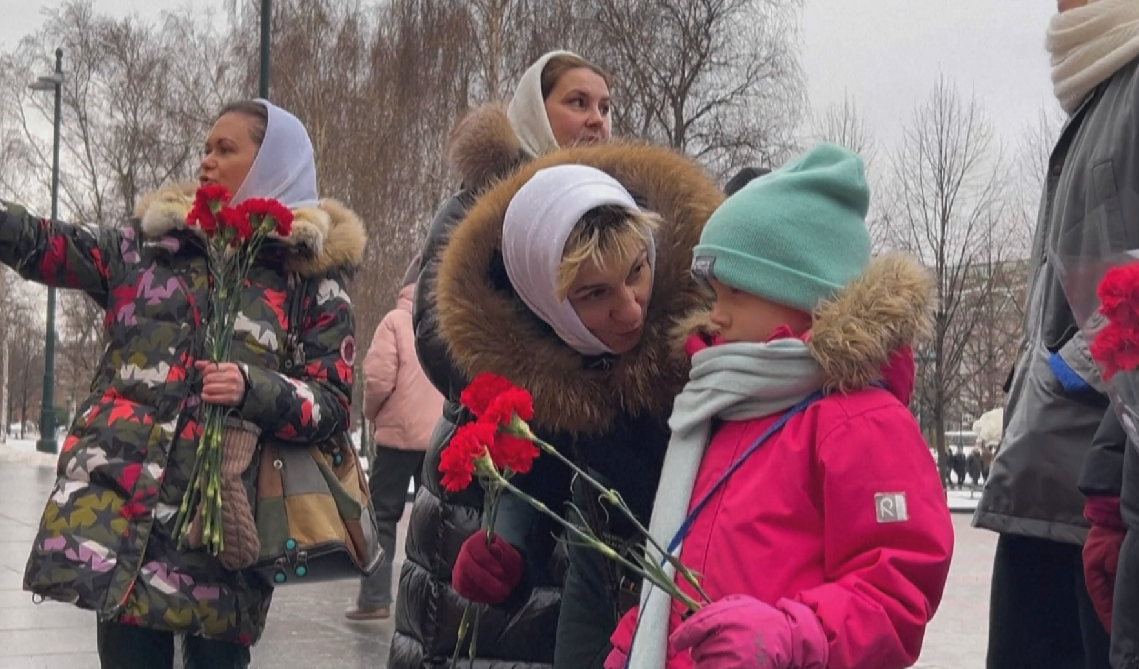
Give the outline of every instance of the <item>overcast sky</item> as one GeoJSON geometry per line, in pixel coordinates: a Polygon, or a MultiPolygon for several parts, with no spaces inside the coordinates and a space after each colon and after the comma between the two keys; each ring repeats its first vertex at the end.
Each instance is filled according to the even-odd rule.
{"type": "MultiPolygon", "coordinates": [[[[927,97],[940,71],[955,82],[963,95],[975,95],[983,104],[1003,140],[1014,143],[1043,106],[1054,106],[1043,37],[1049,19],[1055,11],[1055,0],[804,0],[801,41],[803,65],[807,75],[811,105],[818,113],[849,94],[856,102],[880,146],[887,147],[897,138],[901,124],[909,121],[914,105],[927,97]]],[[[0,25],[0,48],[9,49],[24,35],[34,31],[42,21],[41,9],[58,5],[56,0],[5,1],[4,20],[0,25]]],[[[158,17],[159,12],[189,4],[196,7],[221,6],[221,0],[98,0],[98,10],[121,15],[136,13],[144,18],[158,17]]]]}

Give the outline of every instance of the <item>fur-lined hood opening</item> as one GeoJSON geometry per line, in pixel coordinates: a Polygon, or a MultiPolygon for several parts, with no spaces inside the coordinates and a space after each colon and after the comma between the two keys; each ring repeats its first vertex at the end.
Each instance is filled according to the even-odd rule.
{"type": "Polygon", "coordinates": [[[652,415],[666,421],[674,399],[687,380],[688,360],[670,339],[673,329],[687,315],[707,308],[709,295],[698,286],[689,273],[693,249],[708,218],[724,198],[714,182],[697,165],[669,150],[638,143],[620,143],[562,150],[536,159],[487,191],[457,224],[441,258],[435,291],[440,333],[460,371],[468,378],[491,371],[532,392],[535,403],[535,425],[541,429],[593,435],[609,429],[620,416],[652,415]],[[551,329],[529,310],[512,289],[502,287],[501,252],[503,218],[512,197],[539,169],[562,164],[584,164],[603,170],[621,182],[644,207],[660,215],[665,223],[657,235],[657,256],[653,291],[648,305],[642,342],[630,353],[600,359],[584,357],[557,338],[551,329]]]}
{"type": "MultiPolygon", "coordinates": [[[[286,269],[304,276],[320,276],[334,270],[353,271],[362,264],[366,235],[364,227],[356,214],[336,200],[322,199],[317,206],[294,210],[293,232],[287,237],[278,239],[287,246],[295,250],[286,261],[286,269]]],[[[187,230],[186,217],[192,207],[197,186],[193,182],[165,187],[143,198],[136,211],[144,238],[156,239],[177,230],[187,230]]]]}
{"type": "Polygon", "coordinates": [[[834,299],[821,303],[815,310],[808,346],[824,371],[825,391],[849,392],[883,379],[883,372],[892,355],[902,347],[912,348],[929,336],[933,326],[932,311],[935,302],[931,274],[913,258],[900,254],[890,254],[873,260],[864,272],[841,291],[834,299]]]}
{"type": "MultiPolygon", "coordinates": [[[[931,274],[914,259],[902,254],[889,254],[873,260],[861,274],[846,286],[831,300],[820,303],[813,312],[813,325],[806,342],[813,358],[821,365],[824,377],[824,390],[828,392],[851,392],[882,381],[896,354],[902,349],[915,347],[929,336],[933,327],[932,311],[935,301],[931,274]]],[[[717,330],[706,311],[694,315],[679,324],[673,334],[674,344],[681,349],[693,333],[715,334],[717,330]]]]}
{"type": "Polygon", "coordinates": [[[489,103],[472,109],[462,117],[451,132],[447,149],[447,163],[464,188],[478,193],[497,180],[511,173],[527,160],[527,156],[508,118],[506,106],[496,103],[489,103]]]}

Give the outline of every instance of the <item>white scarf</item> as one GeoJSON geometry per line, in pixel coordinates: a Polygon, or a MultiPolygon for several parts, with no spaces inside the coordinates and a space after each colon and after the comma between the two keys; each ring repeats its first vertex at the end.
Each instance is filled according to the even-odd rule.
{"type": "Polygon", "coordinates": [[[1055,14],[1048,29],[1045,45],[1051,55],[1052,73],[1055,94],[1064,110],[1070,115],[1074,114],[1088,94],[1122,67],[1139,55],[1139,0],[1089,0],[1087,5],[1055,14]]]}
{"type": "MultiPolygon", "coordinates": [[[[558,271],[568,238],[582,217],[590,210],[607,205],[618,206],[631,211],[640,211],[632,196],[615,178],[600,170],[586,165],[565,164],[538,170],[512,198],[504,217],[502,244],[504,265],[512,286],[531,311],[551,327],[564,343],[582,355],[593,356],[614,352],[586,327],[569,301],[557,296],[558,271]]],[[[650,271],[655,267],[655,241],[650,234],[645,240],[650,271]]]]}
{"type": "Polygon", "coordinates": [[[291,113],[263,99],[256,99],[267,109],[268,119],[264,138],[248,174],[231,201],[231,206],[250,198],[267,198],[276,199],[291,210],[316,206],[318,202],[316,172],[313,146],[304,125],[291,113]]]}
{"type": "MultiPolygon", "coordinates": [[[[766,343],[732,343],[715,345],[693,355],[689,381],[675,401],[669,424],[671,435],[650,520],[649,533],[665,549],[688,515],[696,476],[710,438],[712,419],[744,420],[770,416],[789,409],[823,386],[823,374],[806,345],[798,339],[781,339],[766,343]]],[[[665,592],[655,589],[647,581],[642,584],[640,616],[628,666],[632,669],[663,669],[666,660],[671,599],[665,592]]],[[[666,566],[666,573],[673,575],[672,566],[666,566]]]]}

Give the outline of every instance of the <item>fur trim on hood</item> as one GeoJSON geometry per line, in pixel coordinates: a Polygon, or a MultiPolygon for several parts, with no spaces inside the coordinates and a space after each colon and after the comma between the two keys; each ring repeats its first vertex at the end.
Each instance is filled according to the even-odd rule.
{"type": "Polygon", "coordinates": [[[530,391],[535,401],[535,428],[578,434],[597,434],[608,430],[620,416],[650,415],[666,421],[675,397],[687,380],[689,365],[683,352],[673,347],[670,335],[681,318],[708,307],[708,294],[697,285],[689,272],[693,249],[707,220],[724,198],[714,182],[693,163],[667,149],[636,143],[620,143],[562,150],[534,160],[482,195],[458,224],[442,254],[435,293],[441,338],[445,341],[459,370],[468,378],[491,371],[530,391]],[[648,305],[642,342],[631,352],[617,356],[585,357],[570,348],[527,308],[507,282],[501,259],[502,224],[510,199],[537,170],[559,164],[585,164],[605,171],[622,183],[644,207],[659,214],[665,223],[657,235],[657,256],[653,291],[648,305]]]}
{"type": "MultiPolygon", "coordinates": [[[[824,375],[824,390],[828,392],[851,392],[882,380],[893,356],[902,348],[913,348],[932,332],[934,297],[932,279],[928,271],[914,259],[902,254],[890,254],[872,260],[869,266],[831,300],[820,303],[813,312],[813,324],[807,342],[813,358],[820,364],[824,375]]],[[[710,321],[708,312],[700,312],[678,324],[673,333],[673,342],[681,348],[693,333],[716,334],[717,328],[710,321]]]]}
{"type": "Polygon", "coordinates": [[[506,107],[500,104],[492,103],[474,108],[462,117],[451,132],[447,150],[447,162],[466,190],[480,191],[511,172],[527,160],[527,156],[507,116],[506,107]]]}
{"type": "Polygon", "coordinates": [[[825,391],[848,392],[862,388],[883,378],[883,370],[896,350],[902,347],[913,347],[931,334],[934,297],[931,275],[914,258],[900,254],[890,254],[874,260],[862,274],[849,284],[832,300],[821,303],[814,311],[814,321],[808,343],[812,354],[824,371],[825,391]]]}
{"type": "MultiPolygon", "coordinates": [[[[366,236],[364,227],[356,214],[336,200],[324,199],[315,207],[295,210],[292,235],[279,240],[296,251],[286,260],[286,270],[305,276],[321,276],[332,270],[353,271],[362,263],[366,236]]],[[[143,198],[136,211],[143,235],[151,239],[156,239],[176,230],[189,229],[184,221],[192,206],[197,186],[193,182],[165,187],[143,198]]]]}

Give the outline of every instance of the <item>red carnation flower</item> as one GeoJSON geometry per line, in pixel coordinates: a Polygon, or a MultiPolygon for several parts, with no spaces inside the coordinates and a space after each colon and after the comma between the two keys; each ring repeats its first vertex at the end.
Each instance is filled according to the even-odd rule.
{"type": "Polygon", "coordinates": [[[221,210],[232,197],[225,188],[217,184],[207,184],[197,189],[192,207],[186,219],[187,225],[200,227],[209,237],[213,235],[217,227],[217,220],[214,212],[221,210]]]}
{"type": "Polygon", "coordinates": [[[532,467],[532,463],[539,454],[539,448],[529,440],[499,432],[496,436],[494,441],[489,450],[492,460],[497,468],[501,470],[509,469],[512,473],[527,474],[532,467]]]}
{"type": "Polygon", "coordinates": [[[460,396],[460,403],[469,410],[477,417],[481,418],[496,398],[508,390],[516,388],[513,384],[503,377],[490,373],[484,373],[477,376],[462,392],[460,396]]]}
{"type": "Polygon", "coordinates": [[[486,422],[507,426],[512,422],[515,414],[524,422],[532,419],[534,415],[533,401],[529,392],[517,387],[511,387],[498,395],[490,404],[480,419],[486,422]]]}
{"type": "Polygon", "coordinates": [[[186,222],[189,227],[199,227],[208,237],[212,237],[217,227],[215,218],[212,212],[206,207],[196,202],[192,207],[186,218],[186,222]]]}
{"type": "Polygon", "coordinates": [[[219,184],[206,184],[201,186],[196,190],[195,197],[195,203],[201,203],[207,206],[211,203],[222,205],[228,203],[232,196],[225,187],[219,184]]]}
{"type": "Polygon", "coordinates": [[[1116,373],[1135,370],[1139,365],[1139,334],[1133,329],[1128,329],[1117,323],[1111,322],[1101,330],[1090,344],[1089,348],[1092,358],[1103,366],[1103,379],[1108,382],[1116,373]]]}
{"type": "Polygon", "coordinates": [[[1110,321],[1130,327],[1139,326],[1139,263],[1129,263],[1129,264],[1113,267],[1107,271],[1096,289],[1101,304],[1100,311],[1110,321]]]}
{"type": "Polygon", "coordinates": [[[294,217],[290,210],[278,201],[274,199],[266,199],[257,198],[247,200],[238,205],[238,209],[244,213],[252,222],[256,222],[255,229],[259,229],[267,224],[269,228],[265,232],[275,232],[278,236],[285,237],[290,236],[294,217]]]}
{"type": "Polygon", "coordinates": [[[293,229],[294,215],[290,210],[281,205],[281,211],[272,215],[277,224],[276,232],[279,237],[290,237],[293,229]]]}
{"type": "Polygon", "coordinates": [[[474,461],[485,453],[489,445],[494,443],[496,429],[493,425],[471,422],[458,428],[445,449],[441,453],[439,469],[442,475],[441,483],[445,490],[452,493],[462,491],[470,485],[475,469],[474,461]]]}
{"type": "Polygon", "coordinates": [[[249,220],[246,216],[236,209],[228,207],[224,207],[218,213],[218,217],[219,229],[225,231],[231,245],[235,246],[242,241],[248,240],[252,235],[252,229],[249,220]]]}

